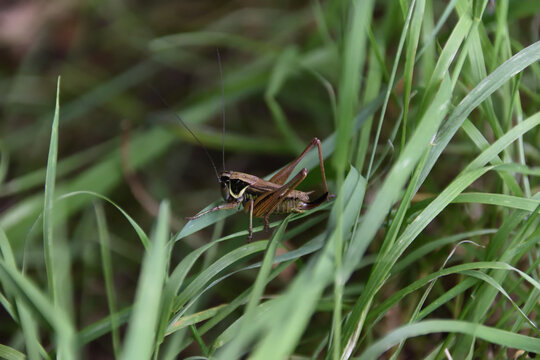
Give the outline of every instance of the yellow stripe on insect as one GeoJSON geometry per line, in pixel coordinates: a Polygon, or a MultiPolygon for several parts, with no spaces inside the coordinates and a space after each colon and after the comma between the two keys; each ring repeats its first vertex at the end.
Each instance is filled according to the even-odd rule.
{"type": "Polygon", "coordinates": [[[244,192],[246,191],[249,186],[249,185],[245,187],[237,194],[234,194],[230,185],[229,187],[229,191],[230,195],[236,199],[237,199],[243,196],[244,192]]]}

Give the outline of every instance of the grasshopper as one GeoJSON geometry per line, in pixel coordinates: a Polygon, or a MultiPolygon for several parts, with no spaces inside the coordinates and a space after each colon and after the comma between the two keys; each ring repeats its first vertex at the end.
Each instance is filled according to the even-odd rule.
{"type": "MultiPolygon", "coordinates": [[[[219,175],[212,161],[221,189],[224,203],[186,219],[192,220],[214,211],[239,208],[242,204],[245,212],[249,212],[249,220],[248,241],[252,241],[253,235],[252,225],[254,217],[264,218],[265,230],[269,229],[269,215],[275,214],[301,213],[319,206],[334,197],[328,192],[323,160],[321,142],[315,137],[300,155],[268,180],[263,179],[247,173],[223,170],[219,175]],[[313,146],[317,146],[324,192],[320,197],[312,198],[313,191],[306,192],[295,190],[308,174],[308,170],[304,168],[288,181],[287,180],[298,163],[313,146]]],[[[191,134],[196,138],[194,134],[188,129],[191,134]]]]}
{"type": "Polygon", "coordinates": [[[222,113],[223,127],[222,158],[223,162],[223,171],[219,174],[211,156],[203,144],[180,117],[176,114],[179,121],[198,143],[202,147],[211,163],[221,188],[224,203],[185,219],[193,220],[211,212],[230,209],[237,209],[242,205],[245,212],[249,212],[249,219],[248,242],[253,239],[253,217],[264,218],[265,230],[269,229],[269,215],[274,214],[300,213],[317,207],[335,196],[329,193],[325,174],[321,143],[319,139],[313,138],[311,142],[299,156],[269,179],[265,180],[247,173],[225,170],[224,142],[225,122],[224,89],[223,85],[221,61],[218,50],[217,56],[222,87],[223,115],[222,113]],[[308,174],[308,170],[304,168],[288,181],[287,180],[298,163],[314,146],[317,146],[324,193],[320,196],[313,198],[313,191],[306,192],[295,190],[308,174]]]}

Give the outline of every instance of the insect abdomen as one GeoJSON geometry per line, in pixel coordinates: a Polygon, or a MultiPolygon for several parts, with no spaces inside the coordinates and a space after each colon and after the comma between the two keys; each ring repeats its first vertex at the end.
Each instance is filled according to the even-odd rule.
{"type": "Polygon", "coordinates": [[[304,204],[302,200],[295,198],[289,198],[282,201],[278,206],[274,212],[276,214],[288,214],[293,212],[297,212],[298,213],[303,212],[302,208],[304,204]]]}

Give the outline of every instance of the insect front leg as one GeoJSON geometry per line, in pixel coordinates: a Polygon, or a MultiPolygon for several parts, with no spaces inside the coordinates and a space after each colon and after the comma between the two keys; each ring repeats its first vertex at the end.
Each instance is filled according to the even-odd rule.
{"type": "Polygon", "coordinates": [[[249,201],[249,219],[248,238],[248,242],[251,242],[253,238],[253,233],[252,224],[253,214],[254,202],[252,198],[250,198],[249,201]]]}
{"type": "Polygon", "coordinates": [[[190,217],[186,217],[187,220],[193,220],[198,218],[202,216],[215,211],[232,209],[237,208],[240,204],[241,203],[233,202],[228,202],[230,203],[225,203],[217,206],[208,210],[202,212],[194,216],[190,217]]]}

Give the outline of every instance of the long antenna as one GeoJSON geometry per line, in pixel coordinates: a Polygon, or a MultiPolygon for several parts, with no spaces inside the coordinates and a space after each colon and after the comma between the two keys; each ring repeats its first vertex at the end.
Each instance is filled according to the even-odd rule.
{"type": "Polygon", "coordinates": [[[177,118],[182,125],[193,137],[198,143],[204,151],[206,154],[211,163],[215,173],[217,179],[220,181],[219,173],[218,172],[214,162],[211,157],[209,152],[207,149],[199,139],[186,124],[182,119],[176,112],[172,110],[172,108],[164,98],[153,86],[149,85],[151,89],[155,92],[158,97],[169,110],[176,115],[177,118]]]}
{"type": "Polygon", "coordinates": [[[217,57],[218,61],[219,69],[220,80],[222,93],[221,95],[222,105],[222,169],[224,172],[225,168],[225,154],[224,150],[225,138],[225,128],[226,130],[225,121],[225,104],[224,85],[222,71],[222,65],[221,60],[220,53],[218,48],[216,48],[217,57]]]}

